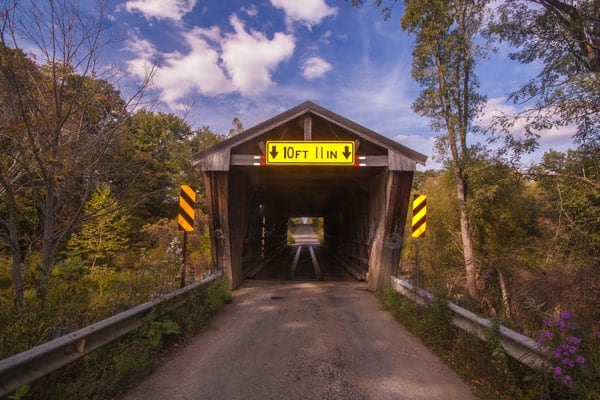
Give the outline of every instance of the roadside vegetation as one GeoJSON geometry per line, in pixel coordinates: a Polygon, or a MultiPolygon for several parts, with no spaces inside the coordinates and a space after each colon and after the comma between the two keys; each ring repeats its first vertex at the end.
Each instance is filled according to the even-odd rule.
{"type": "MultiPolygon", "coordinates": [[[[489,20],[489,2],[469,0],[406,1],[401,26],[416,37],[412,74],[422,88],[413,109],[431,122],[442,170],[415,174],[414,191],[428,195],[427,234],[421,241],[417,269],[415,243],[407,229],[400,272],[439,295],[533,338],[551,349],[552,370],[544,374],[525,369],[499,353],[497,339],[484,344],[451,328],[443,304],[419,308],[388,291],[382,297],[397,317],[464,374],[484,398],[563,399],[600,399],[600,37],[598,0],[581,2],[506,0],[497,3],[496,19],[489,20]],[[522,110],[516,115],[501,115],[489,126],[476,126],[486,95],[479,92],[477,67],[493,49],[494,40],[512,47],[514,62],[541,63],[542,71],[510,95],[522,110]],[[537,147],[545,128],[575,127],[572,151],[549,151],[537,165],[521,165],[521,157],[537,147]],[[494,143],[474,145],[473,135],[482,132],[494,143]]],[[[211,269],[203,179],[190,162],[192,154],[244,129],[236,117],[228,134],[216,134],[206,126],[194,129],[181,117],[144,108],[142,98],[151,81],[151,72],[127,100],[117,88],[122,77],[98,64],[98,54],[106,50],[109,19],[100,1],[94,21],[79,14],[75,3],[64,0],[44,2],[0,2],[0,329],[0,358],[5,358],[178,288],[183,237],[175,222],[180,184],[190,184],[199,193],[193,234],[189,235],[188,280],[201,280],[211,269]]],[[[151,321],[128,337],[15,394],[18,398],[106,398],[126,387],[136,374],[152,368],[164,347],[197,330],[229,294],[221,285],[200,293],[189,309],[175,312],[157,321],[151,321]]],[[[376,1],[387,15],[397,1],[376,1]]],[[[323,219],[313,218],[312,224],[321,235],[323,219]]]]}
{"type": "MultiPolygon", "coordinates": [[[[227,136],[213,133],[207,126],[193,129],[180,116],[148,110],[141,101],[152,76],[140,83],[127,100],[116,87],[126,77],[99,64],[99,54],[107,50],[109,21],[102,2],[98,2],[94,18],[81,14],[76,2],[65,1],[47,2],[2,2],[0,6],[0,237],[0,360],[170,292],[179,287],[182,262],[182,234],[176,222],[179,187],[184,183],[196,188],[199,198],[193,232],[189,236],[186,277],[189,282],[201,279],[212,270],[202,178],[190,162],[193,153],[218,142],[227,136]]],[[[224,287],[218,286],[199,296],[189,310],[147,324],[124,341],[97,352],[68,368],[17,394],[17,398],[102,398],[128,380],[135,369],[145,370],[157,359],[162,345],[197,329],[226,297],[224,287]]],[[[239,120],[234,119],[230,135],[242,129],[239,120]]]]}
{"type": "Polygon", "coordinates": [[[566,153],[548,152],[540,165],[526,173],[497,160],[482,157],[469,171],[470,180],[477,183],[470,195],[470,208],[477,240],[476,253],[480,267],[477,283],[481,296],[478,301],[472,301],[464,287],[465,278],[460,253],[459,220],[450,189],[453,185],[451,171],[430,171],[416,175],[414,192],[427,194],[427,234],[421,239],[412,239],[407,225],[400,274],[439,295],[497,323],[527,335],[550,349],[551,370],[545,373],[529,370],[503,355],[496,346],[479,342],[449,325],[447,311],[440,303],[421,308],[396,293],[384,293],[384,302],[404,325],[420,336],[475,387],[481,398],[530,399],[600,399],[600,271],[598,267],[599,244],[594,238],[599,228],[599,193],[577,176],[598,176],[598,165],[588,161],[599,159],[600,155],[570,151],[566,153]],[[419,247],[418,269],[416,255],[417,240],[419,247]]]}
{"type": "MultiPolygon", "coordinates": [[[[600,38],[598,1],[507,0],[499,2],[480,0],[403,1],[401,28],[415,37],[411,74],[422,89],[412,105],[415,112],[428,119],[432,130],[436,132],[436,156],[444,168],[415,175],[414,192],[428,195],[427,235],[419,243],[419,259],[416,263],[416,244],[407,228],[400,271],[416,283],[505,326],[524,333],[550,349],[551,370],[543,375],[521,370],[511,362],[497,359],[500,354],[493,346],[486,351],[479,345],[469,343],[461,352],[454,347],[464,339],[447,324],[442,307],[433,305],[424,315],[403,300],[385,296],[396,314],[451,362],[464,358],[460,368],[475,386],[493,388],[482,393],[481,398],[571,399],[600,399],[600,218],[600,38]],[[511,49],[508,57],[518,63],[541,65],[539,72],[520,87],[506,89],[516,112],[499,115],[486,124],[480,118],[487,97],[481,93],[477,67],[501,46],[511,49]],[[522,157],[538,147],[540,137],[552,129],[573,130],[573,149],[563,152],[549,150],[538,164],[523,165],[522,157]]],[[[375,0],[386,20],[400,4],[397,0],[375,0]]],[[[353,6],[362,6],[364,0],[352,0],[353,6]]]]}

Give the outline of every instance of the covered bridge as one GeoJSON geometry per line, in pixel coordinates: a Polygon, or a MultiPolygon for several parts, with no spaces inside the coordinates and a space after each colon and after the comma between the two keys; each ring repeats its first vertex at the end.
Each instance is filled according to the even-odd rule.
{"type": "Polygon", "coordinates": [[[307,216],[322,217],[324,222],[324,247],[342,263],[364,272],[371,290],[379,290],[387,283],[398,267],[413,177],[417,162],[424,165],[426,156],[313,103],[307,101],[197,154],[193,163],[204,172],[209,216],[213,261],[224,273],[232,289],[238,287],[245,277],[245,271],[269,260],[287,246],[288,221],[290,217],[307,216]]]}

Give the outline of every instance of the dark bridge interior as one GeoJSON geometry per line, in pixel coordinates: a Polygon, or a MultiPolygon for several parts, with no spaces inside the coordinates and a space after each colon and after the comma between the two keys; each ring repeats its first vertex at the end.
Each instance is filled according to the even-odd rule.
{"type": "Polygon", "coordinates": [[[424,156],[372,131],[312,103],[306,102],[248,130],[199,154],[194,161],[205,173],[210,226],[213,234],[213,257],[216,265],[222,268],[232,287],[237,287],[245,277],[279,255],[287,248],[288,218],[295,216],[320,216],[324,218],[324,247],[335,260],[368,276],[369,286],[376,290],[381,287],[398,266],[412,180],[416,162],[424,163],[424,156]],[[354,141],[357,160],[356,166],[306,165],[264,165],[265,143],[272,140],[287,141],[354,141]]]}

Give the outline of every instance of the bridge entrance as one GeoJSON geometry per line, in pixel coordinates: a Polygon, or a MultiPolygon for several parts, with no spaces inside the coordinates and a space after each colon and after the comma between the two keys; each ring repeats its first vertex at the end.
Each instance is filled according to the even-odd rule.
{"type": "Polygon", "coordinates": [[[213,261],[224,273],[232,289],[238,287],[246,276],[288,250],[288,221],[290,217],[305,216],[323,217],[323,247],[339,264],[363,273],[371,290],[378,290],[384,286],[398,267],[413,175],[417,163],[425,164],[425,156],[311,102],[305,102],[249,129],[196,155],[193,163],[204,172],[208,207],[213,261]]]}

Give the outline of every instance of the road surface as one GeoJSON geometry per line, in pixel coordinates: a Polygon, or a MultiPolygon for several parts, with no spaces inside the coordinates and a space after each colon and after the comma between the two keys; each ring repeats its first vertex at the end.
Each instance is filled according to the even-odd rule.
{"type": "Polygon", "coordinates": [[[409,333],[386,311],[380,307],[374,295],[366,290],[366,283],[348,282],[246,281],[241,288],[233,292],[233,303],[228,305],[211,321],[210,328],[195,337],[162,365],[147,379],[129,392],[123,399],[215,400],[318,399],[454,399],[467,400],[472,398],[469,387],[434,355],[415,337],[409,333]]]}

